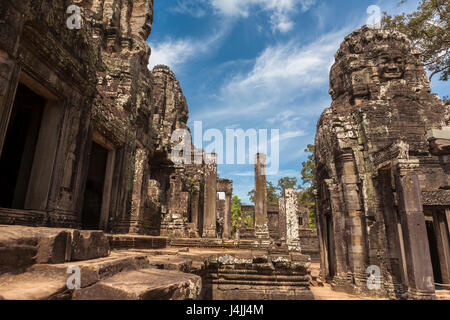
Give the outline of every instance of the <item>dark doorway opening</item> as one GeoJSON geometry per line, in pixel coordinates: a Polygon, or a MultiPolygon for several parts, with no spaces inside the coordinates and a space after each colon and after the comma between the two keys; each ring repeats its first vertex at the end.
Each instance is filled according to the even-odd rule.
{"type": "Polygon", "coordinates": [[[1,179],[0,188],[0,207],[15,209],[24,209],[25,200],[27,195],[28,187],[40,129],[46,100],[35,93],[23,84],[19,83],[16,93],[14,104],[12,110],[6,135],[4,145],[0,159],[0,175],[1,179]]]}
{"type": "Polygon", "coordinates": [[[426,225],[429,245],[432,265],[434,277],[434,282],[437,283],[443,283],[439,257],[438,247],[437,240],[437,236],[434,228],[433,221],[426,221],[426,225]]]}
{"type": "Polygon", "coordinates": [[[86,230],[99,230],[102,207],[105,178],[108,154],[108,150],[102,147],[93,141],[92,144],[89,163],[88,174],[84,196],[84,201],[82,215],[82,228],[86,230]]]}
{"type": "Polygon", "coordinates": [[[326,237],[327,243],[328,260],[329,274],[330,278],[333,278],[335,275],[334,260],[333,262],[334,257],[334,253],[332,243],[332,234],[331,234],[333,230],[332,222],[332,218],[330,215],[326,215],[326,229],[327,239],[326,237]]]}

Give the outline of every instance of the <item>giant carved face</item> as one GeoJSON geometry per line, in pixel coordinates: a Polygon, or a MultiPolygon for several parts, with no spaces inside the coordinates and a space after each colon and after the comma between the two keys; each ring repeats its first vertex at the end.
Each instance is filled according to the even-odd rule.
{"type": "Polygon", "coordinates": [[[334,101],[336,99],[344,92],[344,85],[343,76],[338,66],[337,65],[333,65],[331,69],[330,76],[330,88],[329,93],[334,101]]]}
{"type": "Polygon", "coordinates": [[[399,79],[403,77],[404,73],[405,63],[404,55],[399,51],[392,51],[390,52],[381,52],[376,60],[376,64],[380,78],[386,81],[395,79],[399,79]]]}

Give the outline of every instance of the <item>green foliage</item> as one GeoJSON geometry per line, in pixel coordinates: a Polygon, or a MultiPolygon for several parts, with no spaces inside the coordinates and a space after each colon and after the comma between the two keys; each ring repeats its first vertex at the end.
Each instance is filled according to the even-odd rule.
{"type": "Polygon", "coordinates": [[[284,196],[286,188],[287,189],[292,189],[290,188],[298,189],[298,181],[296,177],[285,177],[278,180],[278,182],[277,191],[278,189],[280,196],[284,196]]]}
{"type": "MultiPolygon", "coordinates": [[[[440,80],[447,81],[450,73],[450,1],[446,0],[421,0],[421,1],[416,11],[410,14],[403,14],[392,17],[385,12],[382,21],[383,27],[395,29],[407,35],[411,40],[414,47],[422,52],[422,56],[425,66],[430,72],[430,80],[435,74],[440,74],[440,80]]],[[[408,0],[401,0],[398,5],[404,4],[408,0]]]]}
{"type": "Polygon", "coordinates": [[[315,178],[316,173],[315,160],[315,155],[314,157],[315,150],[315,146],[310,144],[309,144],[305,150],[304,149],[305,153],[310,153],[308,156],[308,160],[302,163],[302,168],[301,173],[302,181],[304,185],[311,185],[314,189],[316,185],[315,178]]]}
{"type": "Polygon", "coordinates": [[[244,212],[244,226],[246,226],[248,228],[253,228],[254,224],[254,213],[252,212],[244,212]]]}
{"type": "MultiPolygon", "coordinates": [[[[278,204],[278,202],[279,194],[276,192],[278,191],[277,187],[275,187],[271,181],[266,181],[267,199],[267,203],[270,204],[278,204]]],[[[249,192],[248,193],[249,198],[252,203],[255,203],[255,189],[254,189],[249,192]]]]}
{"type": "Polygon", "coordinates": [[[231,218],[232,234],[234,235],[239,228],[240,230],[241,224],[241,210],[242,202],[240,198],[236,195],[232,197],[231,204],[231,218]]]}
{"type": "Polygon", "coordinates": [[[309,224],[312,229],[316,229],[316,222],[315,211],[314,209],[310,209],[309,212],[309,224]]]}
{"type": "Polygon", "coordinates": [[[298,195],[298,201],[302,204],[311,208],[309,214],[309,221],[311,228],[316,228],[315,219],[315,212],[313,208],[315,208],[315,198],[313,192],[316,188],[316,176],[315,153],[315,145],[308,145],[304,152],[309,153],[307,161],[302,163],[301,177],[304,186],[301,186],[298,195]]]}

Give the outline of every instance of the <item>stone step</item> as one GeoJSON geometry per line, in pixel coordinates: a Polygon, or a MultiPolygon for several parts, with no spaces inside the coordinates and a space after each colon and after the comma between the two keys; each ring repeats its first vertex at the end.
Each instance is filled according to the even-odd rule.
{"type": "Polygon", "coordinates": [[[109,241],[110,245],[112,249],[161,249],[166,248],[168,242],[168,238],[164,237],[152,236],[130,235],[126,234],[120,235],[112,234],[108,234],[107,237],[109,241]]]}
{"type": "Polygon", "coordinates": [[[238,240],[216,239],[200,238],[196,239],[192,238],[174,238],[169,240],[170,246],[174,247],[207,248],[213,248],[236,249],[257,249],[261,247],[261,245],[259,241],[255,239],[253,240],[238,240]]]}
{"type": "Polygon", "coordinates": [[[80,271],[81,288],[85,288],[110,277],[122,272],[139,270],[145,268],[151,268],[163,270],[175,270],[183,272],[188,272],[191,270],[192,260],[171,255],[158,255],[154,256],[149,254],[123,251],[113,251],[109,257],[86,261],[73,262],[60,264],[40,264],[31,266],[26,272],[20,274],[6,273],[0,276],[0,298],[5,299],[18,299],[25,300],[48,299],[60,299],[67,295],[70,299],[71,291],[67,289],[67,280],[72,275],[68,273],[69,268],[74,267],[78,267],[80,271]]]}
{"type": "Polygon", "coordinates": [[[201,294],[202,282],[200,277],[192,274],[183,273],[178,271],[150,269],[141,269],[143,270],[122,272],[110,278],[98,282],[92,286],[74,291],[73,296],[73,300],[192,300],[199,299],[201,294]]]}
{"type": "Polygon", "coordinates": [[[436,299],[439,300],[450,300],[450,290],[436,290],[436,299]]]}
{"type": "Polygon", "coordinates": [[[71,229],[64,229],[37,227],[11,226],[0,225],[0,274],[11,271],[22,271],[35,264],[51,264],[100,258],[108,256],[109,252],[109,244],[102,231],[83,231],[71,229]]]}

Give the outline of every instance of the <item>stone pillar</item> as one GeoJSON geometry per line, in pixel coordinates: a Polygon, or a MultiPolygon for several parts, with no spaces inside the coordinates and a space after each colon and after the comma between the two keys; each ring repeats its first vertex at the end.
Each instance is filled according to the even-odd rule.
{"type": "Polygon", "coordinates": [[[217,205],[216,203],[217,209],[217,223],[216,227],[217,237],[221,239],[224,238],[224,228],[225,222],[224,224],[225,218],[226,202],[224,199],[220,199],[218,195],[217,200],[217,205]]]}
{"type": "Polygon", "coordinates": [[[133,234],[137,234],[141,232],[143,228],[143,224],[144,206],[145,200],[146,186],[144,186],[144,179],[148,177],[144,177],[145,167],[148,161],[148,152],[143,148],[138,147],[136,151],[135,159],[134,174],[132,198],[131,204],[129,233],[133,234]]]}
{"type": "Polygon", "coordinates": [[[188,218],[187,216],[189,208],[189,192],[183,192],[183,179],[185,178],[183,170],[176,170],[176,172],[170,175],[170,185],[168,195],[168,213],[165,215],[161,225],[161,235],[166,236],[183,238],[188,236],[187,222],[188,218]]]}
{"type": "Polygon", "coordinates": [[[223,217],[224,221],[223,238],[226,239],[231,239],[231,205],[233,189],[233,182],[232,180],[224,179],[219,179],[218,182],[217,187],[217,191],[218,193],[222,193],[222,191],[225,195],[225,200],[223,217]]]}
{"type": "Polygon", "coordinates": [[[193,226],[195,235],[197,238],[199,235],[199,206],[200,196],[199,191],[200,193],[200,187],[198,183],[195,183],[194,187],[194,190],[191,195],[191,222],[193,226]]]}
{"type": "MultiPolygon", "coordinates": [[[[335,267],[334,271],[337,275],[346,273],[348,271],[348,267],[347,263],[348,259],[347,252],[346,229],[345,215],[343,211],[343,207],[342,194],[339,185],[334,183],[332,179],[328,179],[324,181],[327,185],[328,191],[330,197],[331,213],[332,225],[333,229],[328,230],[331,233],[330,240],[334,242],[329,246],[335,250],[329,253],[328,259],[330,259],[335,267]]],[[[323,227],[327,228],[326,223],[323,227]]]]}
{"type": "Polygon", "coordinates": [[[449,236],[450,234],[450,210],[448,209],[445,210],[445,211],[447,223],[448,231],[449,236]]]}
{"type": "Polygon", "coordinates": [[[232,207],[231,201],[232,197],[232,193],[225,193],[225,203],[224,222],[224,228],[223,237],[226,239],[231,239],[231,205],[232,207]]]}
{"type": "Polygon", "coordinates": [[[266,179],[266,175],[265,171],[266,167],[266,155],[261,153],[257,153],[255,159],[255,234],[256,238],[261,239],[269,239],[268,217],[267,212],[267,200],[266,179]]]}
{"type": "Polygon", "coordinates": [[[315,202],[315,216],[317,232],[319,240],[320,263],[321,264],[320,273],[320,274],[322,281],[325,281],[328,271],[327,260],[325,259],[324,246],[324,236],[322,228],[323,228],[320,209],[319,202],[318,190],[314,189],[313,191],[315,202]]]}
{"type": "Polygon", "coordinates": [[[285,198],[280,198],[278,203],[279,207],[279,230],[280,240],[282,241],[286,241],[286,209],[285,198]]]}
{"type": "Polygon", "coordinates": [[[395,171],[395,179],[400,220],[402,228],[405,251],[408,276],[408,284],[409,288],[408,293],[410,299],[429,299],[434,297],[435,290],[433,280],[433,273],[424,215],[420,185],[418,177],[413,170],[419,166],[419,159],[412,160],[398,159],[393,164],[395,171]]]}
{"type": "Polygon", "coordinates": [[[216,208],[217,186],[217,154],[206,154],[205,157],[205,186],[204,207],[203,230],[203,238],[216,238],[217,234],[216,229],[217,217],[216,208]]]}
{"type": "Polygon", "coordinates": [[[296,251],[301,252],[299,235],[298,212],[298,204],[297,193],[295,189],[285,189],[285,203],[286,225],[286,242],[290,251],[296,251]]]}
{"type": "Polygon", "coordinates": [[[346,213],[345,221],[348,232],[348,251],[349,265],[353,274],[366,275],[365,254],[365,243],[363,235],[362,214],[359,192],[358,181],[353,153],[345,153],[340,156],[339,160],[338,160],[341,166],[341,175],[340,177],[346,213]]]}

